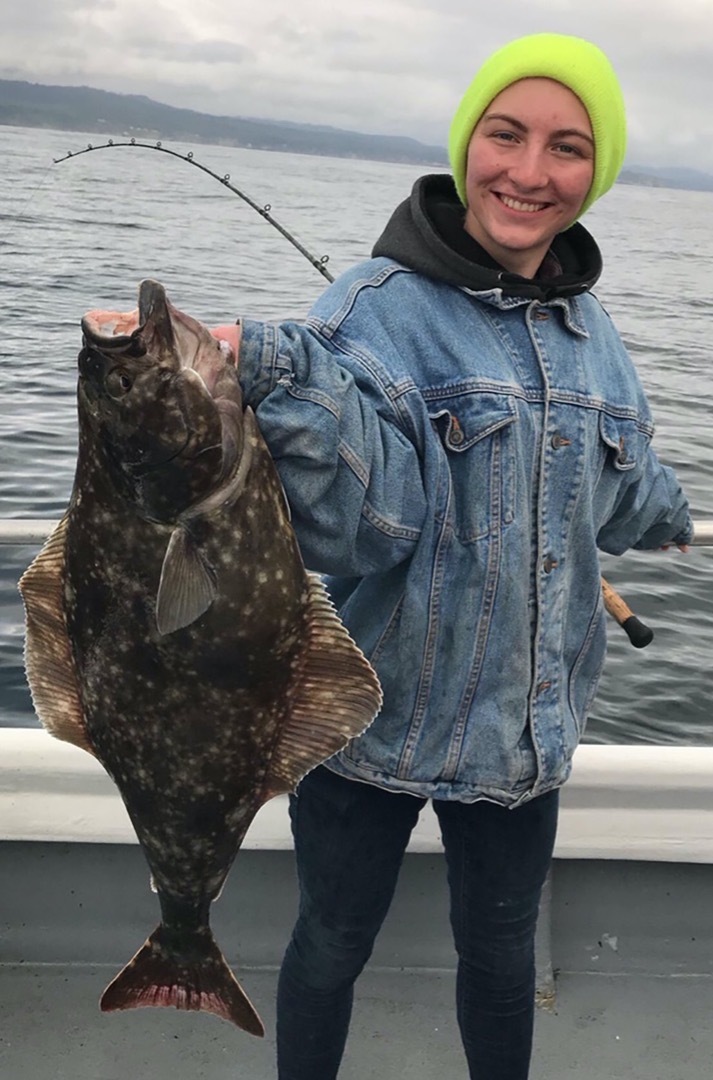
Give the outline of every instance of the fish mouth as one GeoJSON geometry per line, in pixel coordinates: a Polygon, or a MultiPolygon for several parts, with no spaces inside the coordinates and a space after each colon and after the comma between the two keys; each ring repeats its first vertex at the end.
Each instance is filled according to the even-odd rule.
{"type": "Polygon", "coordinates": [[[121,354],[137,357],[144,356],[148,350],[142,338],[143,325],[139,325],[129,333],[122,333],[120,328],[121,320],[126,321],[129,316],[123,313],[97,311],[88,313],[81,319],[81,327],[86,346],[106,356],[121,354]]]}
{"type": "Polygon", "coordinates": [[[161,328],[165,337],[171,341],[170,320],[166,292],[161,284],[151,279],[145,279],[139,285],[138,307],[129,312],[110,311],[98,309],[89,312],[81,319],[81,327],[86,343],[105,355],[124,354],[132,356],[144,356],[148,350],[143,339],[149,321],[161,328]]]}

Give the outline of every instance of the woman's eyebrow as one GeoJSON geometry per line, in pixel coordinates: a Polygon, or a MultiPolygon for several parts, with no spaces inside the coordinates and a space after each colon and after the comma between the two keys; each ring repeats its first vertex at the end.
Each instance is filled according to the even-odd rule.
{"type": "Polygon", "coordinates": [[[513,126],[524,132],[528,130],[525,124],[513,117],[506,114],[489,113],[482,118],[485,120],[494,120],[505,121],[509,123],[513,126]]]}
{"type": "MultiPolygon", "coordinates": [[[[507,114],[493,113],[488,113],[482,118],[485,120],[505,121],[524,133],[528,130],[526,125],[521,121],[507,114]]],[[[551,133],[551,137],[556,139],[576,136],[585,140],[594,146],[594,142],[591,136],[579,129],[573,128],[559,129],[551,133]]]]}
{"type": "Polygon", "coordinates": [[[592,137],[579,129],[571,128],[569,129],[562,129],[552,132],[552,138],[566,138],[574,136],[584,139],[594,147],[594,141],[592,137]]]}

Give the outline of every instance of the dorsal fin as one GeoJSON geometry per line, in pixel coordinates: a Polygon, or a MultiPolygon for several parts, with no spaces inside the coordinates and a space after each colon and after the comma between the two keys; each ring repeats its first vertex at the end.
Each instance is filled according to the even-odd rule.
{"type": "Polygon", "coordinates": [[[310,593],[306,637],[305,657],[297,684],[292,693],[288,720],[281,733],[266,779],[266,797],[293,790],[304,775],[337,752],[368,727],[378,713],[383,698],[376,674],[341,622],[321,580],[310,573],[310,593]]]}
{"type": "Polygon", "coordinates": [[[26,613],[25,667],[34,707],[41,722],[51,735],[93,753],[87,737],[73,652],[68,633],[64,603],[65,557],[67,518],[66,514],[51,534],[41,551],[22,576],[19,585],[26,613]]]}

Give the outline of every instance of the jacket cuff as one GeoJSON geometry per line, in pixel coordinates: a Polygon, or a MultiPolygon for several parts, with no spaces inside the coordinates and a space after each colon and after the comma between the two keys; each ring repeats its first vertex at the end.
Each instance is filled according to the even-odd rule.
{"type": "Polygon", "coordinates": [[[692,543],[694,536],[694,525],[689,515],[687,525],[673,538],[672,543],[679,545],[688,545],[692,543]]]}
{"type": "Polygon", "coordinates": [[[250,320],[240,320],[242,332],[240,345],[238,371],[241,386],[246,404],[255,409],[274,387],[279,376],[277,370],[277,327],[261,322],[250,320]]]}

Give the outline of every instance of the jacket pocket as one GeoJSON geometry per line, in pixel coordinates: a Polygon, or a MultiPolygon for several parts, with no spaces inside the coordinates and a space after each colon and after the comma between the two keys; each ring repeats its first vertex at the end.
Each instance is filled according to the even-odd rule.
{"type": "Polygon", "coordinates": [[[600,436],[604,443],[608,462],[619,474],[633,470],[642,461],[650,438],[640,428],[635,420],[601,412],[599,419],[600,436]]]}
{"type": "Polygon", "coordinates": [[[515,433],[512,426],[517,417],[517,407],[514,397],[501,394],[470,391],[429,401],[429,413],[447,457],[451,480],[449,519],[458,538],[465,543],[475,542],[514,520],[515,514],[515,433]]]}

